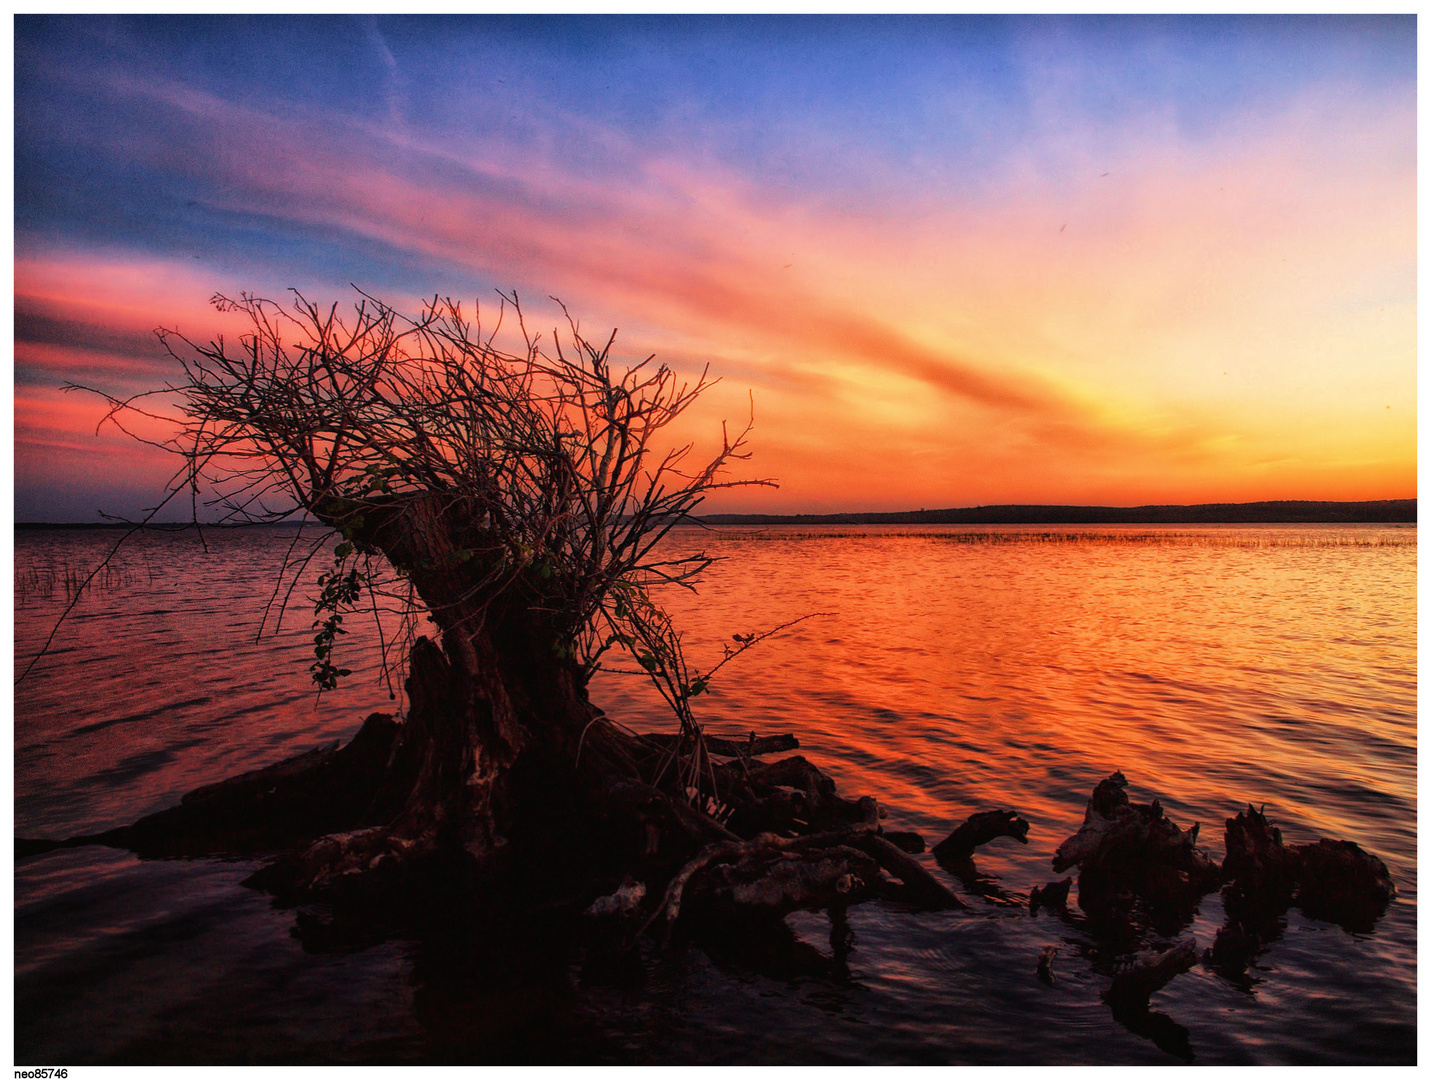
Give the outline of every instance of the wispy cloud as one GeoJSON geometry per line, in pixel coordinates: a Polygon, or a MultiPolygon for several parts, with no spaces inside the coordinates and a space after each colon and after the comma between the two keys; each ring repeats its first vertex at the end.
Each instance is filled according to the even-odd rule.
{"type": "MultiPolygon", "coordinates": [[[[86,365],[130,381],[148,372],[145,336],[154,324],[216,325],[203,302],[212,291],[297,285],[326,295],[350,280],[392,296],[518,288],[547,319],[546,294],[559,295],[591,324],[620,325],[626,346],[693,365],[707,358],[743,385],[712,400],[738,408],[747,384],[758,393],[764,445],[793,505],[843,498],[862,505],[1027,497],[1069,502],[1077,493],[1171,500],[1221,487],[1256,495],[1315,495],[1359,477],[1382,495],[1414,474],[1414,102],[1403,81],[1318,80],[1280,93],[1185,100],[1172,90],[1140,113],[1118,104],[1165,70],[1178,79],[1186,43],[1147,34],[1147,54],[1115,80],[1053,33],[1033,32],[1005,80],[978,90],[986,103],[1019,97],[1018,139],[1000,141],[996,122],[934,100],[890,123],[914,127],[941,115],[969,141],[961,159],[944,133],[896,146],[891,135],[838,147],[851,128],[782,127],[784,158],[767,141],[744,163],[729,147],[759,140],[729,124],[706,144],[659,138],[572,105],[474,90],[445,69],[430,78],[448,89],[440,121],[421,115],[435,94],[403,69],[402,50],[369,21],[360,30],[382,108],[341,110],[315,99],[245,99],[195,80],[106,65],[64,76],[79,92],[141,121],[79,125],[64,137],[111,172],[159,177],[187,195],[170,230],[216,240],[197,261],[153,228],[66,256],[38,235],[22,234],[16,271],[17,356],[27,377],[86,365]],[[810,161],[820,147],[819,184],[769,172],[773,161],[810,161]],[[859,443],[888,451],[876,466],[859,443]]],[[[669,102],[653,126],[688,132],[693,122],[669,102]]]]}

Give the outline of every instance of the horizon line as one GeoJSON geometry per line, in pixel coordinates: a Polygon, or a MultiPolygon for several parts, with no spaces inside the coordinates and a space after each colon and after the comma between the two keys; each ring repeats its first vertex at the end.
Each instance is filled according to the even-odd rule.
{"type": "MultiPolygon", "coordinates": [[[[1417,498],[1362,500],[1265,500],[1239,503],[1145,504],[1122,506],[1087,504],[981,504],[972,506],[900,511],[845,511],[810,513],[718,513],[688,516],[700,524],[1056,524],[1237,523],[1416,523],[1417,498]]],[[[14,528],[135,528],[138,522],[114,521],[13,522],[14,528]]],[[[199,522],[197,527],[215,529],[316,523],[287,518],[283,521],[238,523],[199,522]]],[[[196,526],[192,521],[156,521],[140,527],[174,529],[196,526]]]]}
{"type": "Polygon", "coordinates": [[[695,518],[703,524],[1068,524],[1230,523],[1416,523],[1416,498],[1348,501],[1314,500],[1268,500],[1240,503],[1156,504],[1121,506],[1073,504],[987,504],[969,507],[886,512],[876,511],[784,514],[741,513],[714,513],[695,518]]]}

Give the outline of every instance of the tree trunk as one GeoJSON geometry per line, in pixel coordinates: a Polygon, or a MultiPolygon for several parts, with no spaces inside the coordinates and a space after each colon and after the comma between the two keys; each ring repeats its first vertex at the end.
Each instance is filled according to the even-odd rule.
{"type": "MultiPolygon", "coordinates": [[[[412,583],[440,631],[441,645],[420,637],[411,652],[407,685],[409,707],[376,809],[392,815],[381,836],[354,834],[355,869],[361,869],[378,854],[424,855],[437,850],[463,851],[481,863],[503,848],[530,802],[569,795],[577,745],[584,730],[599,713],[589,702],[579,667],[562,649],[558,629],[525,586],[520,567],[497,589],[484,582],[507,554],[493,548],[477,512],[462,502],[445,503],[437,494],[393,503],[388,513],[367,504],[359,517],[348,505],[332,499],[314,508],[316,515],[367,549],[377,549],[412,583]]],[[[332,855],[349,863],[347,850],[332,855]]]]}

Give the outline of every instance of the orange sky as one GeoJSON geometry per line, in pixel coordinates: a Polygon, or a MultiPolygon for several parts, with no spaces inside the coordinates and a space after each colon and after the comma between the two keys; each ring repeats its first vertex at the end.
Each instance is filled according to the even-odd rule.
{"type": "MultiPolygon", "coordinates": [[[[826,101],[832,134],[809,119],[751,148],[717,127],[704,139],[651,136],[633,122],[558,100],[532,109],[526,132],[465,130],[458,119],[420,123],[409,115],[354,115],[313,100],[241,94],[218,79],[157,73],[118,58],[79,74],[19,65],[17,109],[48,83],[79,102],[104,100],[142,135],[76,122],[33,132],[17,120],[16,397],[17,514],[21,520],[129,509],[166,466],[117,435],[94,436],[99,404],[56,389],[68,378],[117,391],[162,383],[170,371],[147,333],[159,324],[208,338],[222,323],[205,301],[214,291],[304,292],[339,300],[349,280],[401,304],[437,290],[488,299],[496,286],[522,290],[540,326],[556,322],[547,294],[560,295],[588,329],[620,326],[619,343],[693,372],[706,362],[724,380],[690,416],[690,435],[706,441],[756,401],[753,473],[780,479],[779,491],[734,491],[706,509],[779,512],[911,508],[1023,502],[1125,504],[1160,502],[1399,498],[1415,496],[1415,82],[1383,71],[1292,71],[1239,98],[1190,106],[1170,90],[1089,104],[1079,95],[1113,47],[1101,39],[1066,46],[1061,62],[1042,59],[1034,32],[1004,48],[1024,62],[1012,139],[984,131],[980,159],[928,118],[927,148],[909,120],[896,147],[826,101]],[[63,218],[26,178],[75,147],[93,151],[96,185],[158,175],[151,201],[130,192],[123,229],[63,218]]],[[[1219,70],[1189,30],[1185,64],[1210,80],[1219,70]]],[[[1125,65],[1148,63],[1133,45],[1125,65]]]]}

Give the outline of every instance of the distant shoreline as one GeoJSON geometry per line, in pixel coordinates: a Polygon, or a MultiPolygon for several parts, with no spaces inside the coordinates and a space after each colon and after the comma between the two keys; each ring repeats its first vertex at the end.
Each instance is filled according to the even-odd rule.
{"type": "Polygon", "coordinates": [[[1363,523],[1416,523],[1416,499],[1349,502],[1309,501],[1280,501],[1124,507],[1017,504],[897,512],[778,515],[752,514],[712,514],[697,518],[706,525],[869,525],[884,524],[973,525],[1074,524],[1363,523]]]}
{"type": "MultiPolygon", "coordinates": [[[[1416,523],[1416,499],[1349,502],[1313,501],[1272,501],[1243,503],[1175,504],[1128,507],[1017,504],[896,512],[773,515],[767,514],[714,514],[694,518],[704,525],[917,525],[1168,524],[1238,524],[1261,523],[1305,524],[1324,523],[1416,523]]],[[[15,529],[128,529],[134,526],[126,522],[60,523],[16,522],[15,529]]],[[[149,529],[175,531],[194,527],[183,523],[154,523],[149,529]]],[[[205,529],[272,526],[235,526],[203,525],[205,529]]],[[[291,526],[299,523],[291,521],[273,524],[291,526]]]]}

